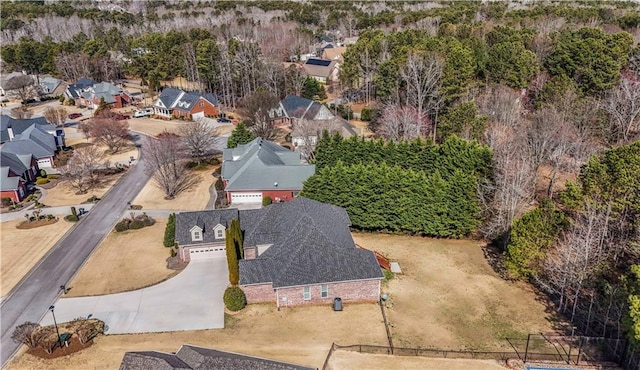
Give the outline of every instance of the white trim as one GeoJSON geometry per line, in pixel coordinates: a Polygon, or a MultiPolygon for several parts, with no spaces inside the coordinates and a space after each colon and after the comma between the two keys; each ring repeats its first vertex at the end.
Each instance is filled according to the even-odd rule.
{"type": "Polygon", "coordinates": [[[321,284],[320,287],[321,295],[320,293],[320,298],[327,298],[329,297],[328,288],[328,284],[321,284]],[[323,291],[323,287],[327,288],[323,291]]]}
{"type": "MultiPolygon", "coordinates": [[[[328,284],[345,283],[359,281],[372,281],[376,280],[380,281],[383,280],[383,277],[379,278],[376,278],[358,279],[342,281],[326,282],[316,283],[312,283],[311,285],[328,284]]],[[[247,284],[239,284],[242,286],[251,286],[258,285],[271,284],[273,289],[275,290],[279,289],[294,288],[306,286],[310,284],[301,285],[289,286],[273,287],[273,283],[272,281],[268,281],[266,282],[247,284]]],[[[246,261],[250,261],[252,260],[248,260],[246,261]]]]}
{"type": "Polygon", "coordinates": [[[309,286],[304,286],[303,289],[303,300],[307,301],[310,300],[311,300],[312,296],[311,291],[311,287],[309,286]]]}

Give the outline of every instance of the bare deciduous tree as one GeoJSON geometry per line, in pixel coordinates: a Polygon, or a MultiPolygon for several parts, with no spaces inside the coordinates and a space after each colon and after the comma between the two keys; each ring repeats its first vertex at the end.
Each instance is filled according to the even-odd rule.
{"type": "Polygon", "coordinates": [[[34,79],[30,76],[26,75],[22,75],[14,77],[6,82],[5,90],[13,92],[11,93],[21,100],[24,101],[34,98],[37,94],[36,87],[34,79]]]}
{"type": "Polygon", "coordinates": [[[143,146],[143,155],[145,159],[145,173],[153,178],[156,184],[165,194],[167,199],[172,199],[182,192],[190,188],[198,183],[199,178],[187,170],[185,160],[188,157],[181,143],[180,137],[172,133],[164,132],[154,138],[148,137],[143,146]]]}
{"type": "Polygon", "coordinates": [[[68,81],[75,81],[83,77],[90,76],[90,61],[88,56],[83,53],[68,53],[64,52],[56,58],[56,68],[59,75],[68,81]]]}
{"type": "Polygon", "coordinates": [[[402,106],[395,104],[388,104],[383,110],[377,128],[377,133],[389,140],[397,141],[410,140],[420,137],[426,136],[431,130],[431,124],[428,118],[425,114],[420,114],[417,108],[410,106],[402,106]]]}
{"type": "Polygon", "coordinates": [[[261,137],[267,140],[272,140],[278,135],[278,130],[275,122],[271,116],[271,111],[276,108],[279,102],[278,97],[267,91],[259,90],[244,98],[241,103],[242,107],[241,111],[244,116],[248,117],[248,125],[250,129],[256,136],[261,137]]]}
{"type": "Polygon", "coordinates": [[[334,117],[333,119],[325,120],[316,120],[298,119],[293,124],[293,129],[291,134],[292,140],[296,150],[300,152],[302,158],[309,162],[315,159],[315,147],[317,142],[325,129],[330,135],[341,130],[340,118],[334,117]]]}
{"type": "Polygon", "coordinates": [[[39,324],[31,322],[25,322],[15,328],[11,336],[12,341],[16,343],[20,343],[25,345],[32,349],[37,347],[39,338],[35,334],[40,328],[39,324]]]}
{"type": "Polygon", "coordinates": [[[406,63],[400,70],[400,74],[405,83],[406,87],[407,104],[415,107],[420,115],[430,114],[433,109],[438,99],[439,89],[439,83],[443,68],[443,64],[438,58],[413,52],[409,55],[406,63]]]}
{"type": "Polygon", "coordinates": [[[627,142],[633,134],[640,130],[640,82],[629,79],[623,79],[620,83],[609,95],[604,104],[604,108],[611,118],[612,122],[613,136],[615,140],[627,142]]]}
{"type": "Polygon", "coordinates": [[[27,119],[32,117],[33,113],[33,112],[28,109],[27,107],[22,106],[20,107],[16,107],[11,109],[11,114],[14,118],[19,119],[27,119]]]}
{"type": "Polygon", "coordinates": [[[78,190],[79,193],[84,194],[98,182],[98,170],[109,166],[109,162],[105,158],[104,152],[94,145],[76,149],[73,156],[60,170],[64,178],[68,180],[71,185],[78,190]]]}
{"type": "Polygon", "coordinates": [[[52,107],[48,108],[43,112],[43,116],[45,117],[47,121],[57,126],[63,126],[67,118],[67,112],[65,108],[61,106],[57,107],[52,107]]]}
{"type": "Polygon", "coordinates": [[[199,165],[203,159],[212,154],[213,149],[217,136],[214,128],[202,119],[200,119],[181,126],[178,132],[181,137],[183,147],[184,147],[191,157],[197,160],[199,165]]]}
{"type": "Polygon", "coordinates": [[[91,320],[82,317],[74,319],[70,324],[73,328],[73,333],[77,336],[80,343],[85,344],[89,341],[94,338],[99,334],[104,334],[104,322],[95,319],[91,320]]]}
{"type": "Polygon", "coordinates": [[[53,328],[49,326],[50,327],[44,327],[39,330],[41,337],[39,345],[46,353],[51,354],[59,344],[59,340],[57,334],[53,328]]]}
{"type": "Polygon", "coordinates": [[[93,138],[94,142],[107,146],[112,153],[116,153],[129,142],[130,137],[129,132],[129,126],[127,121],[123,120],[116,120],[112,118],[106,118],[96,117],[89,120],[86,124],[90,137],[93,138]]]}

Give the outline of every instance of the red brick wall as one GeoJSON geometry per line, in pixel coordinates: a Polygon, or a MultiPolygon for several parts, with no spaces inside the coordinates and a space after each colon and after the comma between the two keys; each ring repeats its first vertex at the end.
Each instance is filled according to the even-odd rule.
{"type": "Polygon", "coordinates": [[[284,202],[289,201],[293,199],[293,191],[291,190],[281,190],[275,191],[262,191],[263,195],[263,198],[269,196],[275,204],[276,198],[280,198],[280,200],[284,202]]]}
{"type": "Polygon", "coordinates": [[[205,117],[217,117],[219,113],[217,107],[213,105],[205,99],[201,98],[195,103],[195,104],[190,113],[192,115],[195,113],[203,112],[204,110],[205,117]],[[204,106],[202,108],[200,105],[201,101],[202,102],[204,106]]]}
{"type": "Polygon", "coordinates": [[[22,199],[19,199],[18,194],[18,192],[13,190],[9,190],[11,191],[1,191],[0,198],[11,198],[14,202],[18,202],[22,199]]]}
{"type": "Polygon", "coordinates": [[[247,299],[247,303],[271,302],[275,302],[276,298],[276,295],[271,283],[263,284],[245,286],[241,286],[244,292],[247,299]]]}
{"type": "Polygon", "coordinates": [[[328,283],[328,298],[321,298],[321,285],[311,285],[311,300],[304,300],[303,291],[303,287],[282,288],[278,289],[278,294],[280,306],[293,306],[313,304],[328,304],[332,303],[334,298],[338,297],[342,298],[343,302],[350,302],[369,301],[374,302],[379,299],[380,290],[380,280],[365,280],[361,281],[356,281],[336,283],[328,283]],[[283,297],[287,298],[286,302],[283,301],[283,297]]]}

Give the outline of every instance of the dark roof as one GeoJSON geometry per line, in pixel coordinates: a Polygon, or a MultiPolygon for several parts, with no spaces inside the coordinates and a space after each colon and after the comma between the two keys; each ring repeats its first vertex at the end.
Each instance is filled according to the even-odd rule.
{"type": "Polygon", "coordinates": [[[327,67],[331,64],[332,61],[331,60],[327,60],[311,58],[307,60],[305,64],[310,65],[318,66],[327,67]]]}
{"type": "Polygon", "coordinates": [[[326,42],[333,42],[333,41],[332,37],[325,35],[321,37],[320,40],[326,42]]]}
{"type": "Polygon", "coordinates": [[[167,109],[176,109],[187,112],[191,111],[197,101],[202,98],[214,105],[219,105],[214,94],[208,93],[202,94],[198,92],[186,92],[176,88],[170,87],[164,89],[158,98],[167,109]]]}
{"type": "Polygon", "coordinates": [[[219,210],[212,210],[188,212],[181,212],[176,214],[175,240],[178,245],[200,244],[216,242],[224,242],[224,240],[216,240],[213,230],[219,223],[227,228],[232,220],[238,218],[238,209],[221,209],[219,210]],[[197,225],[204,231],[202,233],[203,241],[192,241],[190,230],[197,225]]]}
{"type": "Polygon", "coordinates": [[[162,92],[159,97],[159,100],[163,103],[166,108],[171,108],[178,98],[182,93],[183,92],[179,89],[171,87],[162,90],[162,92]]]}
{"type": "Polygon", "coordinates": [[[70,94],[72,98],[76,99],[80,97],[80,93],[85,89],[92,86],[97,83],[95,81],[89,78],[83,77],[74,83],[67,86],[67,90],[69,94],[70,94]]]}
{"type": "Polygon", "coordinates": [[[120,366],[120,370],[188,370],[193,369],[173,354],[155,351],[142,351],[140,352],[126,352],[120,366]]]}
{"type": "Polygon", "coordinates": [[[280,102],[287,116],[295,118],[301,118],[306,112],[309,107],[313,102],[312,100],[303,97],[292,95],[288,95],[280,102]]]}
{"type": "Polygon", "coordinates": [[[176,354],[172,354],[154,351],[138,352],[126,352],[119,370],[158,370],[171,369],[216,370],[310,370],[315,368],[302,366],[236,353],[211,349],[190,345],[183,345],[176,354]]]}
{"type": "Polygon", "coordinates": [[[21,176],[28,168],[21,159],[19,154],[9,153],[2,150],[0,153],[0,167],[8,167],[15,175],[21,176]]]}
{"type": "Polygon", "coordinates": [[[382,274],[373,253],[356,247],[349,230],[350,221],[346,212],[343,208],[301,197],[289,202],[276,204],[257,210],[240,211],[240,220],[244,233],[244,247],[266,244],[272,245],[255,259],[240,261],[240,284],[245,285],[272,282],[274,288],[344,281],[382,278],[382,274]]]}
{"type": "Polygon", "coordinates": [[[89,87],[94,85],[95,83],[96,85],[96,81],[86,77],[82,77],[84,78],[81,78],[77,81],[75,83],[76,86],[89,87]]]}
{"type": "Polygon", "coordinates": [[[45,131],[49,131],[54,130],[55,132],[56,127],[48,122],[45,117],[39,117],[27,119],[16,119],[6,115],[0,115],[0,142],[10,141],[10,138],[8,132],[8,128],[11,127],[13,132],[14,136],[18,135],[34,124],[41,126],[45,131]]]}

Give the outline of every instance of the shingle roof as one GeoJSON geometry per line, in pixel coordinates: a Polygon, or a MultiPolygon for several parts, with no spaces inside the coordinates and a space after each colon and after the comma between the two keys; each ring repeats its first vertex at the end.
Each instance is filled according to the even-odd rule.
{"type": "Polygon", "coordinates": [[[195,104],[201,96],[201,94],[193,92],[183,94],[177,103],[174,108],[183,111],[189,112],[193,108],[195,104]]]}
{"type": "Polygon", "coordinates": [[[15,154],[6,152],[3,149],[0,153],[0,167],[9,167],[10,171],[19,176],[21,176],[28,168],[24,162],[24,155],[15,154]]]}
{"type": "Polygon", "coordinates": [[[32,125],[20,134],[16,136],[14,140],[3,144],[2,149],[4,152],[16,154],[32,154],[37,159],[52,157],[54,156],[56,148],[55,138],[39,126],[40,125],[32,125]]]}
{"type": "Polygon", "coordinates": [[[20,181],[20,176],[9,176],[10,167],[6,166],[0,166],[0,191],[9,191],[17,189],[20,181]]]}
{"type": "Polygon", "coordinates": [[[302,118],[313,101],[299,96],[291,95],[287,95],[281,102],[281,106],[282,106],[287,117],[298,118],[302,118]]]}
{"type": "Polygon", "coordinates": [[[158,98],[166,108],[171,108],[176,102],[179,97],[183,92],[181,90],[174,88],[170,87],[162,90],[162,92],[158,98]]]}
{"type": "Polygon", "coordinates": [[[274,204],[259,210],[240,211],[240,222],[245,234],[244,247],[262,244],[273,244],[256,259],[240,261],[240,284],[247,285],[268,282],[272,282],[274,288],[342,281],[383,278],[373,252],[356,248],[349,230],[350,222],[346,211],[342,208],[301,197],[289,202],[274,204]]]}
{"type": "Polygon", "coordinates": [[[8,128],[11,127],[13,132],[14,136],[18,135],[34,124],[39,125],[45,131],[55,131],[56,127],[52,125],[43,117],[38,117],[27,119],[16,119],[6,115],[0,115],[0,142],[4,142],[10,140],[8,132],[8,128]]]}
{"type": "Polygon", "coordinates": [[[192,368],[173,354],[155,351],[142,351],[138,352],[126,352],[120,366],[120,370],[191,370],[192,368]]]}
{"type": "Polygon", "coordinates": [[[176,215],[175,240],[179,245],[198,244],[217,242],[224,242],[224,240],[216,240],[212,229],[219,224],[223,225],[226,229],[233,219],[238,219],[238,209],[221,209],[219,210],[212,210],[189,212],[181,212],[176,215]],[[192,241],[190,231],[192,227],[197,225],[203,230],[202,237],[203,241],[192,241]]]}
{"type": "Polygon", "coordinates": [[[67,87],[67,91],[71,96],[72,98],[76,99],[80,97],[80,93],[85,89],[92,86],[97,83],[94,80],[84,77],[77,81],[73,84],[69,84],[67,87]]]}
{"type": "Polygon", "coordinates": [[[49,76],[43,78],[40,83],[45,93],[51,93],[59,86],[62,81],[62,80],[57,79],[49,76]]]}
{"type": "MultiPolygon", "coordinates": [[[[309,120],[316,129],[316,134],[320,135],[324,129],[330,132],[328,133],[339,132],[342,137],[349,138],[358,135],[353,126],[347,121],[341,117],[335,116],[333,118],[325,120],[309,120]]],[[[298,125],[294,123],[292,133],[291,132],[292,137],[301,137],[308,133],[298,125]]]]}
{"type": "Polygon", "coordinates": [[[320,77],[326,78],[329,77],[336,63],[336,60],[325,60],[313,58],[310,58],[303,66],[307,74],[311,76],[320,77]]]}
{"type": "Polygon", "coordinates": [[[315,368],[306,367],[242,354],[205,348],[191,345],[183,345],[176,354],[165,353],[156,351],[134,352],[126,352],[119,370],[162,370],[166,369],[211,370],[310,370],[315,368]]]}
{"type": "Polygon", "coordinates": [[[185,92],[176,88],[170,87],[164,89],[158,98],[167,109],[176,109],[187,112],[191,111],[197,101],[202,98],[214,105],[219,105],[215,96],[210,93],[202,94],[198,92],[185,92]]]}
{"type": "Polygon", "coordinates": [[[235,149],[223,149],[223,162],[221,175],[227,182],[225,190],[229,191],[248,190],[301,190],[304,181],[315,173],[315,165],[300,164],[300,153],[293,152],[274,143],[257,137],[250,143],[243,145],[238,145],[235,149]]]}

